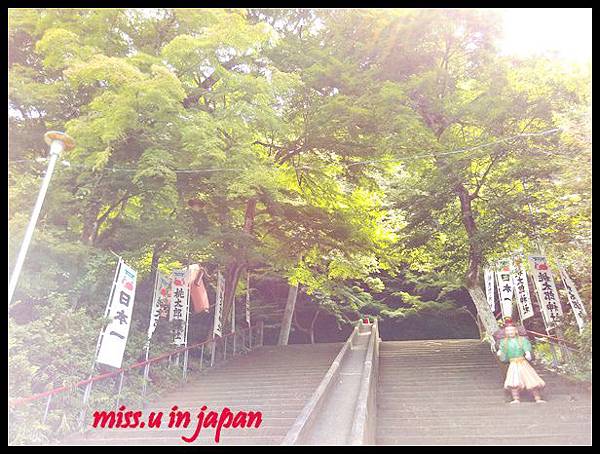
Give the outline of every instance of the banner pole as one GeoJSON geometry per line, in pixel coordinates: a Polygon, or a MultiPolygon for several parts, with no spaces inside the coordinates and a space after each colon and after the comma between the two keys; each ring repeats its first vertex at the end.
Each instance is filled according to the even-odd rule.
{"type": "MultiPolygon", "coordinates": [[[[103,320],[106,318],[110,310],[114,292],[116,287],[116,282],[123,262],[122,257],[117,255],[112,250],[109,252],[118,257],[118,262],[112,284],[111,289],[104,313],[103,320]]],[[[83,429],[86,411],[86,405],[90,395],[93,382],[89,382],[86,386],[84,393],[82,405],[82,410],[80,416],[80,430],[83,429]]],[[[107,326],[103,324],[97,342],[88,380],[92,379],[96,366],[96,361],[101,343],[107,326]]]]}
{"type": "Polygon", "coordinates": [[[250,274],[249,270],[247,270],[246,289],[246,320],[249,328],[251,326],[250,313],[250,274]]]}
{"type": "Polygon", "coordinates": [[[188,340],[189,322],[191,295],[191,288],[190,269],[190,260],[188,255],[188,259],[186,275],[188,281],[187,284],[188,289],[186,297],[187,303],[186,325],[185,329],[184,340],[184,344],[187,348],[188,340]]]}
{"type": "Polygon", "coordinates": [[[189,352],[187,349],[188,341],[189,322],[190,314],[190,298],[191,290],[190,267],[190,259],[188,254],[187,272],[186,270],[187,285],[188,289],[186,297],[187,303],[186,324],[184,338],[184,344],[186,348],[184,353],[183,366],[183,379],[187,381],[187,372],[189,352]]]}
{"type": "MultiPolygon", "coordinates": [[[[144,371],[143,383],[142,396],[142,401],[143,399],[144,401],[147,390],[147,384],[149,373],[149,366],[148,362],[145,366],[144,371]]],[[[146,344],[145,362],[146,360],[147,362],[149,358],[150,340],[149,338],[146,344]]]]}
{"type": "MultiPolygon", "coordinates": [[[[158,291],[159,283],[159,274],[158,270],[159,269],[155,270],[155,280],[153,289],[153,293],[151,301],[151,310],[148,331],[148,342],[149,344],[152,334],[153,336],[154,331],[151,332],[152,325],[153,319],[153,315],[152,311],[154,308],[154,304],[156,300],[158,291]]],[[[160,319],[160,314],[156,322],[157,324],[160,319]]]]}
{"type": "MultiPolygon", "coordinates": [[[[150,364],[147,363],[144,368],[143,384],[142,393],[142,400],[144,399],[147,391],[147,383],[148,381],[150,364]]],[[[159,272],[158,266],[154,269],[155,277],[154,290],[152,298],[151,306],[151,310],[153,309],[155,300],[159,285],[159,272]]],[[[148,361],[149,357],[149,352],[151,340],[151,335],[149,335],[145,347],[145,361],[148,361]]],[[[151,328],[153,317],[153,315],[151,311],[148,331],[149,333],[151,328]]],[[[159,317],[160,320],[160,314],[159,317]]]]}
{"type": "MultiPolygon", "coordinates": [[[[502,298],[501,289],[501,283],[498,278],[498,274],[496,269],[494,268],[493,270],[494,278],[496,285],[496,289],[498,294],[499,306],[501,320],[504,320],[504,311],[502,298]]],[[[495,264],[495,267],[497,267],[497,264],[495,264]]]]}

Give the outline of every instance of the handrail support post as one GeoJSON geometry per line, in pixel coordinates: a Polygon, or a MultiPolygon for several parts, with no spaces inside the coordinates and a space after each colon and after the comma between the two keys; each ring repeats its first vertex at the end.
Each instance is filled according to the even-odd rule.
{"type": "Polygon", "coordinates": [[[118,411],[120,402],[120,400],[122,389],[124,377],[124,370],[122,370],[120,374],[118,390],[117,394],[116,407],[116,411],[118,411]]]}
{"type": "Polygon", "coordinates": [[[46,402],[45,410],[42,422],[42,424],[45,424],[48,414],[51,401],[52,397],[52,395],[51,393],[48,397],[47,404],[46,402]]]}

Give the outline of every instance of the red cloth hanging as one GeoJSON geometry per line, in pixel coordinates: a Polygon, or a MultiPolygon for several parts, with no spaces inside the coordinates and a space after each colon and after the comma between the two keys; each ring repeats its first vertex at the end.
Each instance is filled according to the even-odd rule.
{"type": "Polygon", "coordinates": [[[204,269],[197,265],[192,265],[190,268],[190,291],[194,313],[198,313],[207,312],[209,309],[209,302],[207,293],[203,281],[204,269]]]}

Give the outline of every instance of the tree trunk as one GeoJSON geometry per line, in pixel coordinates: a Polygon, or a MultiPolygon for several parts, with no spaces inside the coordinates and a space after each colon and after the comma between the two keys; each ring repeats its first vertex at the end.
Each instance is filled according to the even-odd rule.
{"type": "Polygon", "coordinates": [[[482,323],[481,318],[478,314],[476,318],[476,323],[478,330],[480,338],[482,341],[484,339],[485,331],[485,330],[482,323]]]}
{"type": "MultiPolygon", "coordinates": [[[[247,265],[246,260],[234,259],[227,268],[225,276],[225,285],[223,306],[222,319],[224,328],[230,323],[231,317],[231,312],[238,282],[242,273],[245,269],[247,265]]],[[[256,208],[257,198],[250,198],[246,204],[245,219],[243,231],[249,235],[252,235],[253,231],[254,220],[256,212],[256,208]]]]}
{"type": "Polygon", "coordinates": [[[318,317],[320,313],[320,311],[321,310],[317,309],[313,318],[311,322],[310,331],[310,340],[311,344],[314,344],[315,342],[314,331],[315,324],[318,317]]]}
{"type": "Polygon", "coordinates": [[[156,281],[156,277],[158,272],[158,266],[163,249],[163,245],[155,244],[152,254],[151,265],[151,269],[150,273],[148,277],[148,281],[152,286],[156,281]]]}
{"type": "Polygon", "coordinates": [[[479,276],[483,257],[481,245],[477,237],[477,227],[471,207],[472,197],[462,183],[455,185],[455,191],[460,201],[462,217],[462,223],[465,228],[469,242],[469,257],[468,270],[466,276],[466,287],[472,299],[487,334],[491,337],[498,328],[496,320],[489,308],[486,297],[479,283],[479,276]]]}
{"type": "Polygon", "coordinates": [[[490,309],[483,289],[478,285],[474,287],[467,287],[467,290],[472,299],[484,328],[486,333],[491,337],[499,328],[496,320],[490,309]]]}
{"type": "Polygon", "coordinates": [[[98,228],[98,217],[101,207],[101,201],[93,201],[87,209],[83,221],[83,227],[81,235],[81,240],[84,244],[89,245],[94,245],[98,228]]]}
{"type": "Polygon", "coordinates": [[[278,341],[278,345],[287,345],[288,343],[292,320],[295,306],[297,298],[298,289],[298,285],[290,286],[289,289],[286,304],[284,311],[280,332],[278,341]]]}

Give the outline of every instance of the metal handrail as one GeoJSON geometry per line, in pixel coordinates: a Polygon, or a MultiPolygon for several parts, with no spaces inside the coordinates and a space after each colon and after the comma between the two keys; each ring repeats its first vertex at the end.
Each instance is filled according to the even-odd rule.
{"type": "MultiPolygon", "coordinates": [[[[214,338],[185,347],[180,348],[134,364],[125,368],[122,368],[115,371],[102,374],[80,381],[72,385],[66,385],[44,392],[32,395],[27,397],[10,400],[9,405],[14,408],[18,407],[27,403],[42,399],[48,397],[86,385],[107,379],[141,367],[146,366],[172,356],[190,351],[190,350],[211,344],[219,340],[214,338]]],[[[224,339],[246,331],[251,331],[255,326],[251,326],[225,335],[219,338],[224,339]]],[[[258,323],[262,327],[262,321],[258,323]]]]}
{"type": "Polygon", "coordinates": [[[353,422],[350,433],[349,444],[354,445],[374,444],[375,440],[375,427],[377,407],[376,401],[379,363],[379,338],[378,321],[376,318],[371,327],[371,332],[362,372],[360,386],[353,418],[353,422]]]}
{"type": "Polygon", "coordinates": [[[331,365],[314,392],[299,414],[291,427],[288,431],[281,445],[294,445],[300,443],[312,427],[319,411],[323,405],[327,394],[335,382],[335,380],[339,375],[339,369],[346,353],[350,350],[355,338],[359,332],[359,325],[357,324],[348,338],[345,342],[333,361],[331,365]]]}

